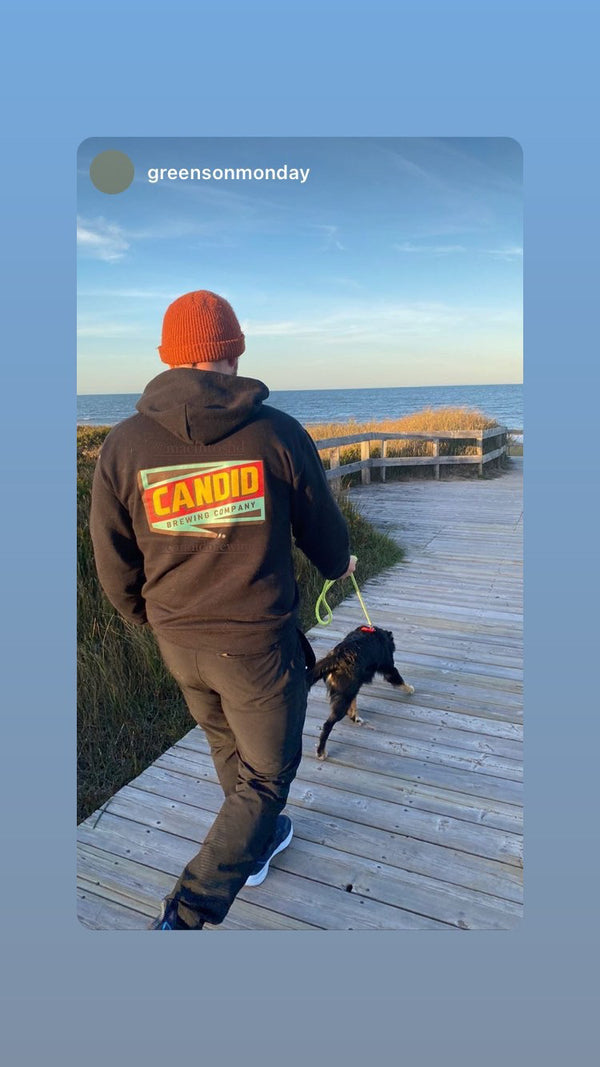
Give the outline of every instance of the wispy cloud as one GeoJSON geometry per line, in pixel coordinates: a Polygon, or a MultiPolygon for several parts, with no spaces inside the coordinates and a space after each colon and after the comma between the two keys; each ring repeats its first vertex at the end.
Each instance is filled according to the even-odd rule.
{"type": "Polygon", "coordinates": [[[143,323],[123,322],[108,320],[104,321],[100,320],[95,321],[90,320],[78,323],[76,336],[81,339],[99,338],[106,339],[113,339],[132,336],[143,337],[148,334],[148,325],[143,323]]]}
{"type": "Polygon", "coordinates": [[[342,243],[339,236],[339,227],[335,225],[323,224],[311,224],[311,228],[315,229],[322,235],[323,241],[321,248],[322,251],[345,251],[345,247],[342,243]]]}
{"type": "Polygon", "coordinates": [[[93,258],[108,262],[114,262],[123,258],[126,254],[130,247],[130,242],[126,236],[124,231],[118,224],[109,222],[101,216],[92,221],[78,218],[77,225],[77,242],[83,253],[93,258]]]}
{"type": "Polygon", "coordinates": [[[353,291],[363,291],[365,287],[364,283],[362,283],[353,278],[344,276],[328,275],[325,280],[327,284],[334,284],[346,289],[349,289],[353,291]]]}
{"type": "Polygon", "coordinates": [[[515,259],[523,256],[523,248],[520,246],[509,246],[509,247],[497,249],[487,249],[486,253],[497,258],[508,259],[515,259]]]}
{"type": "Polygon", "coordinates": [[[109,262],[123,258],[136,241],[180,240],[186,238],[201,238],[204,243],[222,245],[225,241],[224,236],[215,232],[221,225],[187,218],[169,218],[162,220],[154,220],[147,226],[140,228],[125,228],[100,216],[94,219],[78,218],[78,243],[83,252],[91,257],[109,262]]]}
{"type": "Polygon", "coordinates": [[[410,254],[426,254],[440,256],[465,253],[489,255],[499,259],[513,260],[523,256],[523,247],[516,245],[503,248],[473,248],[469,249],[465,246],[460,244],[416,244],[410,241],[405,241],[400,243],[394,243],[392,247],[398,252],[410,254]]]}
{"type": "MultiPolygon", "coordinates": [[[[201,220],[193,217],[170,217],[152,219],[147,225],[125,227],[101,217],[90,219],[79,218],[77,236],[79,249],[86,257],[111,262],[123,259],[137,242],[186,241],[191,246],[206,248],[232,248],[237,246],[242,234],[277,232],[277,222],[241,211],[240,215],[233,220],[229,217],[221,216],[201,220]]],[[[333,233],[328,239],[333,242],[333,233]]]]}
{"type": "Polygon", "coordinates": [[[181,295],[176,287],[171,290],[157,290],[137,288],[124,288],[120,289],[82,289],[77,292],[80,298],[100,299],[104,300],[108,298],[133,300],[131,299],[158,301],[171,301],[181,295]]]}
{"type": "Polygon", "coordinates": [[[424,253],[438,255],[446,255],[466,252],[468,250],[463,246],[458,244],[438,245],[416,245],[408,241],[392,245],[396,250],[403,253],[424,253]]]}
{"type": "Polygon", "coordinates": [[[438,303],[421,302],[409,304],[381,303],[342,309],[330,315],[298,319],[287,319],[272,321],[255,321],[248,319],[242,323],[242,329],[249,338],[268,337],[297,337],[317,336],[322,343],[341,343],[350,341],[392,341],[402,335],[422,336],[462,328],[488,327],[492,323],[505,322],[506,315],[495,309],[468,306],[459,307],[438,303]]]}
{"type": "Polygon", "coordinates": [[[397,171],[414,179],[420,184],[444,193],[448,191],[449,187],[446,179],[441,177],[440,169],[434,170],[431,165],[424,166],[416,163],[414,159],[409,159],[406,155],[395,149],[388,146],[379,146],[380,151],[397,171]]]}
{"type": "Polygon", "coordinates": [[[265,336],[298,336],[302,334],[318,332],[318,327],[316,323],[303,322],[296,320],[287,320],[268,322],[253,322],[250,320],[242,320],[241,327],[245,335],[254,337],[265,336]]]}

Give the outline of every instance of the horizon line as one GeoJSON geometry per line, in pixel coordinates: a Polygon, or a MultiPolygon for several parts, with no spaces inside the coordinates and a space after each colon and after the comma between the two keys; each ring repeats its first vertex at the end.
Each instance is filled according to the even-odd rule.
{"type": "MultiPolygon", "coordinates": [[[[376,386],[350,386],[342,388],[294,388],[288,389],[274,388],[269,390],[270,394],[280,392],[323,392],[376,391],[382,389],[422,389],[431,388],[435,389],[446,388],[480,388],[514,386],[522,386],[524,382],[515,382],[467,383],[446,383],[435,385],[427,384],[404,386],[392,386],[388,385],[376,386]]],[[[76,393],[77,399],[85,397],[100,396],[129,396],[142,395],[144,390],[140,391],[112,392],[76,393]]],[[[240,374],[239,377],[247,377],[240,374]]]]}

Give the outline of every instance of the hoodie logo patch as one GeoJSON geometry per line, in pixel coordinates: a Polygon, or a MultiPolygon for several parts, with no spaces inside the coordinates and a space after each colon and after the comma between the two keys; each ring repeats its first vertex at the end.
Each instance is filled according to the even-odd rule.
{"type": "Polygon", "coordinates": [[[207,528],[243,522],[265,522],[264,471],[262,460],[189,464],[140,470],[138,475],[141,494],[150,528],[157,532],[169,534],[185,534],[208,537],[222,536],[207,528]]]}

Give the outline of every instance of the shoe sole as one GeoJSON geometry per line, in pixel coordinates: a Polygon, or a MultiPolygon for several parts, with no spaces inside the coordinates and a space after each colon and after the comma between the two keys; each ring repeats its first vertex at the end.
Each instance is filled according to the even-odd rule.
{"type": "Polygon", "coordinates": [[[255,875],[248,878],[245,883],[245,886],[254,887],[260,885],[267,877],[270,862],[275,856],[286,848],[291,842],[293,835],[293,824],[287,836],[273,852],[262,869],[255,875]]]}
{"type": "MultiPolygon", "coordinates": [[[[168,907],[166,899],[161,902],[161,909],[158,917],[153,920],[147,928],[149,930],[162,930],[165,920],[168,907]]],[[[167,929],[172,929],[168,924],[167,929]]]]}

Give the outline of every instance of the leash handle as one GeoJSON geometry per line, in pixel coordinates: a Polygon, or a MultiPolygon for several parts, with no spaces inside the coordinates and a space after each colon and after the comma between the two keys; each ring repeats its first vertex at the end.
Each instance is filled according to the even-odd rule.
{"type": "MultiPolygon", "coordinates": [[[[332,611],[330,606],[327,601],[326,596],[330,588],[334,585],[336,580],[326,580],[324,584],[315,606],[315,613],[318,624],[324,626],[329,625],[332,620],[332,611]],[[325,618],[321,616],[321,608],[324,608],[326,613],[325,618]]],[[[373,627],[353,572],[350,576],[351,578],[361,606],[370,628],[373,627]]]]}
{"type": "Polygon", "coordinates": [[[332,620],[332,611],[326,599],[326,595],[330,588],[335,584],[335,580],[326,580],[323,586],[321,593],[318,598],[315,607],[315,613],[318,624],[322,626],[327,626],[332,620]],[[320,613],[321,605],[327,613],[325,619],[322,618],[320,613]]]}

